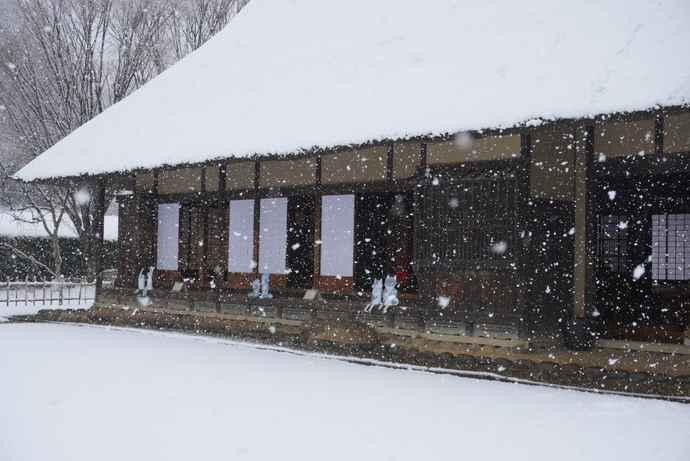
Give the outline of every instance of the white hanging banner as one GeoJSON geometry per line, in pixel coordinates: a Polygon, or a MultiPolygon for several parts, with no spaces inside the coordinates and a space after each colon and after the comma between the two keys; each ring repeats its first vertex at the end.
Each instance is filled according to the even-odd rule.
{"type": "Polygon", "coordinates": [[[254,236],[254,200],[232,200],[229,206],[229,239],[228,262],[228,271],[233,272],[251,272],[255,264],[253,260],[254,236]]]}
{"type": "Polygon", "coordinates": [[[162,270],[178,270],[179,234],[179,214],[180,208],[178,203],[171,204],[158,204],[158,211],[157,242],[157,269],[162,270]]]}
{"type": "Polygon", "coordinates": [[[355,199],[354,195],[339,195],[335,196],[322,196],[321,267],[321,275],[349,277],[353,277],[354,245],[354,221],[355,199]]]}
{"type": "Polygon", "coordinates": [[[286,269],[287,222],[287,198],[273,198],[269,199],[262,199],[260,207],[259,258],[259,272],[263,273],[284,274],[286,269]]]}

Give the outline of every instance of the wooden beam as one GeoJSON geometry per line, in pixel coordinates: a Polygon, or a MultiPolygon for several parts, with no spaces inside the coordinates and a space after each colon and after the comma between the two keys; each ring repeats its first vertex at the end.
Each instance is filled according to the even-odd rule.
{"type": "Polygon", "coordinates": [[[655,134],[654,153],[657,155],[663,155],[664,151],[664,118],[660,115],[655,115],[655,134]]]}
{"type": "Polygon", "coordinates": [[[595,280],[596,248],[596,224],[597,208],[596,201],[595,160],[594,161],[595,147],[594,141],[595,133],[595,126],[586,126],[585,134],[586,174],[586,242],[585,255],[586,259],[585,282],[585,309],[584,316],[589,316],[593,311],[596,291],[595,280]]]}
{"type": "MultiPolygon", "coordinates": [[[[531,180],[530,176],[531,170],[531,134],[522,134],[520,142],[520,155],[522,163],[518,168],[516,177],[517,181],[517,190],[515,207],[516,213],[515,219],[516,231],[522,234],[515,238],[514,258],[517,264],[517,291],[515,299],[517,312],[524,319],[529,318],[527,298],[530,276],[529,244],[531,240],[529,229],[534,227],[527,221],[530,214],[530,199],[531,193],[530,186],[531,180]]],[[[521,320],[519,329],[526,329],[527,322],[521,320]]],[[[532,336],[530,331],[526,336],[532,336]]]]}
{"type": "MultiPolygon", "coordinates": [[[[223,164],[219,166],[217,196],[219,240],[220,255],[218,261],[223,274],[226,274],[228,266],[228,250],[229,241],[228,237],[229,227],[229,202],[225,196],[226,176],[226,166],[223,164]]],[[[222,288],[226,281],[227,277],[223,275],[222,283],[217,288],[222,288]]]]}
{"type": "Polygon", "coordinates": [[[314,216],[314,266],[313,289],[318,290],[320,283],[320,278],[322,247],[321,243],[322,239],[322,196],[317,194],[314,198],[315,205],[314,216]]]}
{"type": "Polygon", "coordinates": [[[574,146],[576,156],[575,187],[575,238],[574,281],[574,315],[578,317],[585,317],[592,311],[595,291],[594,278],[596,218],[596,212],[594,208],[595,187],[594,140],[594,126],[580,126],[576,131],[574,146]]]}
{"type": "Polygon", "coordinates": [[[254,264],[252,271],[252,275],[253,279],[259,278],[259,261],[260,229],[260,215],[261,199],[257,195],[254,199],[254,225],[253,248],[252,260],[254,264]]]}
{"type": "Polygon", "coordinates": [[[95,246],[96,285],[96,290],[101,290],[103,283],[104,259],[103,250],[104,252],[104,219],[106,207],[105,200],[105,186],[103,178],[99,178],[95,184],[94,209],[93,217],[94,221],[95,246]]]}
{"type": "Polygon", "coordinates": [[[315,175],[315,183],[318,188],[322,183],[322,158],[321,154],[316,156],[315,165],[316,170],[315,175]]]}

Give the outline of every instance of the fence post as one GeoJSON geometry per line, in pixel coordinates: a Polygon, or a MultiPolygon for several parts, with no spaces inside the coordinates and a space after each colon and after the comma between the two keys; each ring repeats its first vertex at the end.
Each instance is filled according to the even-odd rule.
{"type": "Polygon", "coordinates": [[[25,306],[28,306],[28,290],[29,288],[28,275],[25,279],[25,288],[24,292],[25,296],[24,302],[25,300],[25,306]]]}
{"type": "Polygon", "coordinates": [[[7,286],[7,305],[9,308],[10,304],[10,282],[8,277],[6,282],[7,286]]]}
{"type": "Polygon", "coordinates": [[[46,282],[44,278],[43,283],[43,294],[42,303],[45,308],[46,302],[46,282]]]}

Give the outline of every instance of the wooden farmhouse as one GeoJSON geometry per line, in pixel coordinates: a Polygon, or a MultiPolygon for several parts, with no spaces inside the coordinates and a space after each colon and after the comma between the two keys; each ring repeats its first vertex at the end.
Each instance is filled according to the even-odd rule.
{"type": "Polygon", "coordinates": [[[99,302],[136,306],[137,275],[155,266],[150,308],[193,310],[280,323],[314,318],[362,320],[379,328],[447,340],[496,344],[536,341],[583,341],[577,330],[595,331],[601,344],[681,345],[690,321],[690,25],[690,6],[684,0],[587,2],[576,1],[488,2],[451,1],[349,0],[345,2],[253,0],[219,35],[141,89],[72,133],[18,173],[23,180],[87,179],[119,190],[119,266],[116,287],[99,289],[99,302]],[[365,312],[375,280],[395,276],[398,304],[365,312]],[[269,274],[269,296],[248,297],[261,274],[269,274]]]}

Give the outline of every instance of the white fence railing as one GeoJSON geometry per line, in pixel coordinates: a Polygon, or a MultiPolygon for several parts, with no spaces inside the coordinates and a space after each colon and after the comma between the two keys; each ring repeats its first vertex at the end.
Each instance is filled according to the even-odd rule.
{"type": "Polygon", "coordinates": [[[15,306],[60,305],[81,304],[94,300],[96,291],[94,282],[85,282],[81,280],[72,281],[68,280],[56,282],[8,281],[0,282],[0,306],[15,306]]]}

